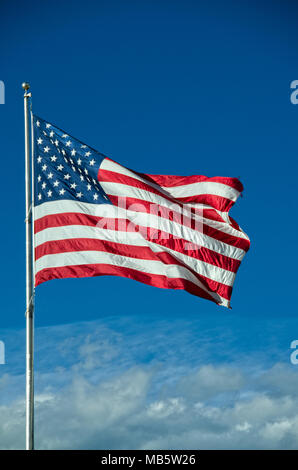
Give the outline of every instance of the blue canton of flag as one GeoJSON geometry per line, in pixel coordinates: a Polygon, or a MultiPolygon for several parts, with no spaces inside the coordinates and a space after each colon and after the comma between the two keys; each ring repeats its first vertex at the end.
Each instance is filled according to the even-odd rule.
{"type": "Polygon", "coordinates": [[[102,154],[67,134],[60,129],[36,116],[34,116],[34,171],[35,175],[34,194],[34,205],[36,206],[45,202],[61,200],[75,200],[89,203],[106,204],[110,202],[106,194],[98,181],[98,173],[99,167],[105,156],[102,154]]]}

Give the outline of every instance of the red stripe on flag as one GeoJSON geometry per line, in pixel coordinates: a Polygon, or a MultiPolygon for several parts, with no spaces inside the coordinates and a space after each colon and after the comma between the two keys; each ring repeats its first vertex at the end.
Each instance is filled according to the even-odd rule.
{"type": "Polygon", "coordinates": [[[58,240],[47,242],[38,246],[35,251],[36,260],[48,254],[55,254],[68,252],[85,251],[101,251],[137,259],[156,260],[168,265],[172,264],[184,267],[195,276],[198,280],[204,284],[207,289],[217,293],[228,300],[231,299],[232,287],[210,279],[198,273],[193,269],[170,253],[164,252],[154,252],[149,248],[123,244],[95,239],[83,239],[58,240]]]}
{"type": "Polygon", "coordinates": [[[134,172],[139,175],[161,186],[168,187],[174,187],[203,182],[212,183],[220,183],[230,187],[240,192],[244,191],[243,190],[243,186],[241,182],[237,178],[223,177],[210,177],[199,175],[184,176],[170,175],[162,175],[146,174],[134,172]]]}
{"type": "MultiPolygon", "coordinates": [[[[152,203],[136,198],[127,197],[121,201],[121,208],[134,210],[137,212],[151,213],[167,219],[195,230],[195,219],[181,214],[162,205],[155,205],[156,210],[152,212],[152,203]]],[[[229,234],[218,229],[212,227],[205,222],[202,222],[203,235],[204,233],[214,239],[238,248],[242,249],[247,252],[249,250],[250,244],[249,240],[229,234]]],[[[118,203],[118,196],[114,196],[108,195],[111,201],[116,207],[118,203]]],[[[227,226],[229,225],[225,222],[227,226]]]]}
{"type": "MultiPolygon", "coordinates": [[[[151,228],[135,225],[127,219],[109,219],[81,214],[73,213],[57,214],[46,216],[35,221],[35,233],[47,228],[74,225],[93,226],[94,228],[99,221],[104,220],[105,225],[100,226],[100,229],[111,229],[120,232],[140,232],[145,239],[154,243],[162,247],[169,248],[178,252],[196,259],[225,269],[232,272],[236,273],[240,265],[240,261],[221,254],[207,248],[191,243],[185,239],[174,237],[172,234],[151,228]]],[[[94,233],[94,239],[96,239],[96,227],[94,233]]]]}
{"type": "Polygon", "coordinates": [[[37,286],[42,283],[53,279],[72,278],[91,277],[105,275],[114,275],[122,277],[126,277],[155,287],[171,289],[182,289],[192,294],[212,301],[216,303],[220,303],[220,298],[218,298],[218,302],[206,292],[202,289],[194,284],[190,281],[180,278],[167,278],[166,276],[141,272],[130,268],[120,267],[114,265],[100,264],[89,264],[87,265],[78,265],[44,269],[38,272],[35,277],[35,285],[37,286]]]}
{"type": "MultiPolygon", "coordinates": [[[[231,200],[222,196],[206,194],[175,198],[168,195],[163,192],[162,187],[160,191],[159,190],[135,178],[112,171],[109,170],[99,169],[98,176],[98,180],[102,183],[117,183],[144,190],[150,193],[158,195],[168,200],[173,203],[177,202],[190,203],[200,203],[210,205],[220,211],[224,212],[228,212],[234,203],[235,202],[231,200]]],[[[110,196],[108,188],[105,192],[110,196]]],[[[121,197],[125,197],[125,189],[121,197]]]]}
{"type": "Polygon", "coordinates": [[[35,234],[45,229],[50,228],[62,226],[76,225],[95,226],[101,218],[96,216],[80,213],[63,213],[59,214],[50,214],[40,218],[34,221],[34,232],[35,234]]]}

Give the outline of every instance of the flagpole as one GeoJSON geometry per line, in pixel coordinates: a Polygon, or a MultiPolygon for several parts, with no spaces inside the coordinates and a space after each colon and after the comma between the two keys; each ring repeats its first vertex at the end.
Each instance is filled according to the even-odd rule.
{"type": "Polygon", "coordinates": [[[34,298],[33,275],[33,260],[32,255],[33,251],[32,222],[32,205],[31,172],[30,132],[29,109],[29,99],[32,95],[28,91],[31,86],[27,83],[23,83],[22,86],[24,90],[24,112],[25,134],[25,187],[26,209],[26,216],[25,220],[26,228],[26,314],[26,450],[34,450],[34,364],[33,360],[34,346],[34,298]]]}

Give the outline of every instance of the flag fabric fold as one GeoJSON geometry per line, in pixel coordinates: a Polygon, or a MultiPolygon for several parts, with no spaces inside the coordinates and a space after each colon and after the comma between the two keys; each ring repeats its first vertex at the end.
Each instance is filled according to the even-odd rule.
{"type": "Polygon", "coordinates": [[[242,260],[250,245],[249,238],[229,215],[229,211],[243,190],[241,182],[236,178],[221,177],[158,175],[145,174],[130,170],[69,135],[54,125],[34,116],[34,220],[35,286],[51,279],[111,275],[126,277],[157,287],[172,289],[181,289],[229,308],[235,276],[242,260]]]}

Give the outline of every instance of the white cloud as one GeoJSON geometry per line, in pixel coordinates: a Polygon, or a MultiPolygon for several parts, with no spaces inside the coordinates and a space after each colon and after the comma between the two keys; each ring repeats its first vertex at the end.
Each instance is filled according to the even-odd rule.
{"type": "Polygon", "coordinates": [[[236,431],[244,432],[248,432],[251,428],[253,426],[246,421],[245,422],[241,424],[237,424],[235,427],[236,431]]]}
{"type": "Polygon", "coordinates": [[[197,372],[193,373],[193,372],[187,376],[182,378],[178,387],[182,389],[190,398],[198,400],[205,399],[209,399],[220,394],[221,393],[237,391],[241,388],[245,380],[240,370],[229,366],[215,366],[211,364],[202,366],[197,372]]]}
{"type": "MultiPolygon", "coordinates": [[[[233,404],[208,405],[205,400],[196,401],[195,394],[188,395],[187,385],[190,375],[185,381],[185,391],[180,386],[180,396],[172,395],[168,389],[168,398],[150,400],[149,393],[154,373],[152,369],[138,367],[130,370],[114,378],[96,383],[76,374],[71,383],[56,392],[37,394],[36,399],[36,414],[37,446],[42,449],[135,448],[224,448],[296,448],[298,440],[298,415],[295,398],[288,395],[280,397],[270,396],[264,390],[244,399],[238,394],[233,404]]],[[[24,402],[16,399],[13,403],[1,407],[0,438],[1,448],[22,448],[24,444],[24,402]]],[[[204,366],[194,373],[193,381],[197,384],[198,377],[203,377],[202,386],[213,384],[212,396],[223,391],[222,379],[230,368],[204,366]]],[[[240,390],[244,383],[240,372],[231,368],[230,375],[239,378],[230,382],[230,386],[235,390],[237,383],[240,390]]],[[[171,392],[176,393],[175,386],[171,392]]]]}
{"type": "Polygon", "coordinates": [[[167,400],[155,401],[148,406],[148,416],[154,418],[159,419],[163,419],[171,415],[184,413],[185,409],[185,406],[181,398],[170,398],[167,400]]]}
{"type": "MultiPolygon", "coordinates": [[[[296,449],[298,444],[298,420],[297,401],[298,379],[295,367],[279,363],[267,368],[245,368],[238,364],[194,363],[184,357],[187,348],[187,358],[201,355],[191,349],[191,343],[184,331],[178,331],[176,339],[168,337],[169,325],[159,328],[155,336],[150,329],[140,337],[129,333],[124,337],[110,326],[95,322],[90,324],[70,325],[42,329],[38,331],[36,382],[36,446],[42,449],[132,449],[201,449],[205,448],[218,449],[296,449]],[[155,353],[162,350],[160,356],[155,353]]],[[[15,370],[6,368],[0,380],[2,403],[0,407],[0,447],[4,449],[25,448],[25,430],[24,376],[19,374],[20,367],[17,363],[15,370]]]]}

